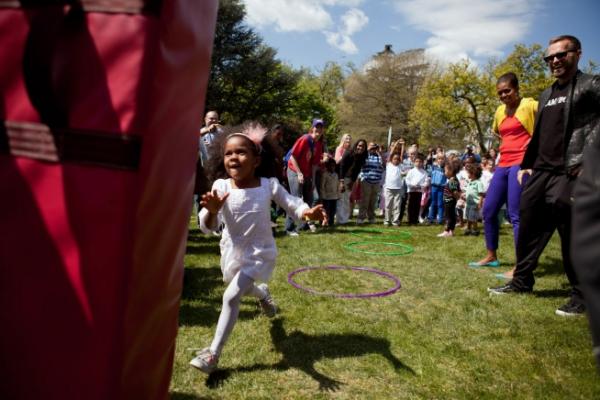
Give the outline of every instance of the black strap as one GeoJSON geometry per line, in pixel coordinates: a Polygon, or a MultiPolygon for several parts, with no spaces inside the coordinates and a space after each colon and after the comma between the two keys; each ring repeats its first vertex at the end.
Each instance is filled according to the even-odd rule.
{"type": "MultiPolygon", "coordinates": [[[[162,0],[0,0],[0,8],[33,8],[53,6],[64,6],[68,5],[73,7],[80,8],[86,12],[111,13],[140,14],[159,15],[162,2],[162,0]]],[[[192,0],[195,1],[203,1],[201,0],[192,0]]]]}
{"type": "Polygon", "coordinates": [[[129,170],[137,170],[139,167],[142,143],[141,137],[134,135],[112,134],[94,131],[71,129],[55,129],[43,124],[9,121],[0,121],[0,154],[22,157],[53,163],[76,163],[100,166],[109,168],[129,170]]]}

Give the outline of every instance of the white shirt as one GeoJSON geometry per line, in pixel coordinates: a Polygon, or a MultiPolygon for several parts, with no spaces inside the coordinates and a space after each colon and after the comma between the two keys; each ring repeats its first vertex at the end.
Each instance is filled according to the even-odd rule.
{"type": "Polygon", "coordinates": [[[403,189],[404,185],[404,179],[402,175],[402,164],[395,165],[390,162],[388,162],[386,166],[384,188],[389,189],[403,189]]]}
{"type": "Polygon", "coordinates": [[[423,169],[419,169],[415,167],[410,170],[406,176],[405,181],[407,186],[408,192],[421,192],[423,188],[427,186],[427,182],[428,176],[427,172],[423,169]]]}

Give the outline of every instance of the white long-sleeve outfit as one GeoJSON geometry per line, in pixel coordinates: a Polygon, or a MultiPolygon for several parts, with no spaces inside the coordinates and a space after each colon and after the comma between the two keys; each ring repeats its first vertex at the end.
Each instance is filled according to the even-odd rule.
{"type": "MultiPolygon", "coordinates": [[[[301,218],[305,210],[309,208],[300,198],[290,195],[278,182],[275,178],[261,178],[260,187],[245,189],[236,189],[232,187],[229,179],[220,179],[214,182],[212,189],[216,189],[219,196],[230,193],[218,215],[218,224],[225,223],[220,243],[221,255],[221,267],[224,281],[229,283],[237,272],[241,271],[256,281],[268,281],[274,269],[277,251],[271,228],[270,213],[270,205],[273,200],[284,209],[288,215],[295,215],[297,219],[301,218]]],[[[209,210],[203,209],[200,214],[201,228],[203,232],[208,233],[212,230],[204,224],[209,210]]]]}
{"type": "Polygon", "coordinates": [[[428,177],[427,172],[423,169],[419,169],[415,167],[410,170],[406,176],[405,181],[407,186],[408,192],[422,192],[424,188],[428,186],[428,177]]]}
{"type": "MultiPolygon", "coordinates": [[[[217,217],[219,226],[223,221],[224,227],[220,243],[221,255],[221,267],[224,281],[229,284],[223,296],[223,304],[216,330],[210,349],[213,354],[219,355],[237,320],[242,296],[249,295],[262,299],[269,294],[254,281],[266,281],[270,278],[275,266],[277,251],[271,228],[270,213],[271,200],[283,207],[288,215],[295,215],[298,220],[309,207],[299,198],[291,195],[274,179],[261,178],[259,186],[255,188],[241,189],[232,188],[230,179],[220,179],[214,182],[212,189],[217,191],[219,196],[230,193],[217,217]]],[[[207,234],[212,228],[205,226],[209,210],[203,209],[200,214],[201,230],[207,234]]]]}

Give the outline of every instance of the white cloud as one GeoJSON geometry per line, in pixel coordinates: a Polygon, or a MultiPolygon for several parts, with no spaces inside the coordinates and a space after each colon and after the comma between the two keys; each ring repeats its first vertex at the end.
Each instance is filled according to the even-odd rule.
{"type": "Polygon", "coordinates": [[[329,44],[347,54],[354,54],[358,53],[358,49],[351,37],[354,34],[362,30],[368,23],[369,19],[364,12],[356,8],[352,8],[345,13],[341,18],[342,24],[339,28],[338,32],[325,31],[324,33],[329,44]]]}
{"type": "Polygon", "coordinates": [[[347,54],[355,54],[358,52],[358,48],[349,36],[339,33],[326,31],[324,33],[326,37],[327,43],[336,48],[347,54]]]}
{"type": "Polygon", "coordinates": [[[406,19],[410,26],[428,32],[432,35],[427,41],[427,54],[446,61],[454,62],[464,58],[498,56],[502,55],[501,48],[511,43],[518,42],[529,29],[535,18],[535,13],[540,0],[479,0],[475,1],[453,0],[395,0],[394,4],[396,8],[406,19]]]}
{"type": "Polygon", "coordinates": [[[323,7],[322,2],[315,0],[243,0],[246,6],[247,16],[247,20],[250,25],[258,27],[264,27],[270,25],[274,25],[275,29],[285,32],[294,31],[302,32],[315,31],[320,31],[329,27],[332,25],[332,19],[330,15],[323,7]]]}
{"type": "Polygon", "coordinates": [[[342,28],[342,32],[347,35],[352,35],[362,30],[368,23],[369,19],[364,12],[358,9],[354,8],[344,14],[341,18],[343,24],[342,28]]]}
{"type": "Polygon", "coordinates": [[[247,14],[247,21],[250,25],[260,28],[273,26],[275,30],[283,32],[309,32],[313,31],[322,32],[325,36],[328,44],[348,54],[354,54],[359,51],[351,36],[359,32],[365,27],[369,20],[365,13],[356,7],[362,4],[365,0],[244,0],[247,14]],[[340,18],[340,26],[334,26],[333,19],[328,7],[334,7],[350,8],[340,18]]]}

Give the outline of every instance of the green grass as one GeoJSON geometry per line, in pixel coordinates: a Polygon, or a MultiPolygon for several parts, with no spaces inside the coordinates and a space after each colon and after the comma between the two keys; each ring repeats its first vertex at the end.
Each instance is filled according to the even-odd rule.
{"type": "MultiPolygon", "coordinates": [[[[472,270],[466,263],[482,257],[485,251],[482,237],[437,238],[440,227],[403,227],[399,230],[412,232],[410,239],[386,237],[385,241],[401,241],[415,248],[412,254],[402,256],[368,255],[347,250],[343,244],[370,239],[350,234],[366,228],[352,226],[291,238],[278,234],[276,239],[279,251],[278,264],[269,285],[280,308],[279,316],[272,321],[260,315],[255,302],[249,299],[243,302],[239,319],[221,357],[218,371],[209,377],[187,365],[193,354],[187,349],[205,347],[210,343],[217,321],[224,286],[219,268],[218,237],[201,235],[192,223],[190,229],[176,353],[171,389],[173,399],[489,399],[600,399],[600,383],[591,354],[591,341],[586,318],[565,319],[554,315],[554,310],[567,300],[569,287],[561,267],[559,239],[555,236],[541,258],[533,294],[489,297],[486,287],[502,284],[492,273],[508,270],[514,261],[511,229],[502,227],[499,256],[503,266],[498,269],[472,270]],[[331,264],[375,267],[399,276],[402,289],[389,297],[366,299],[344,299],[311,295],[287,284],[287,274],[302,266],[322,266],[331,264]]],[[[374,274],[342,271],[311,271],[296,276],[298,282],[324,292],[369,292],[388,289],[393,283],[374,274]]],[[[390,249],[374,245],[373,249],[386,252],[390,249]]]]}

